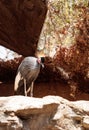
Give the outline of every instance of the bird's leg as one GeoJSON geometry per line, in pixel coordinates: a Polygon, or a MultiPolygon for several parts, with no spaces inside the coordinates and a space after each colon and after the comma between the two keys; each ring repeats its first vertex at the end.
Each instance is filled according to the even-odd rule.
{"type": "Polygon", "coordinates": [[[26,79],[24,79],[24,90],[25,96],[27,96],[26,87],[26,79]]]}
{"type": "Polygon", "coordinates": [[[31,85],[30,96],[33,97],[33,87],[34,83],[33,81],[31,85]]]}
{"type": "Polygon", "coordinates": [[[32,82],[30,87],[28,88],[27,93],[31,92],[30,93],[30,97],[33,97],[33,86],[34,82],[32,82]]]}
{"type": "Polygon", "coordinates": [[[31,86],[27,89],[27,93],[29,93],[31,88],[31,86]]]}

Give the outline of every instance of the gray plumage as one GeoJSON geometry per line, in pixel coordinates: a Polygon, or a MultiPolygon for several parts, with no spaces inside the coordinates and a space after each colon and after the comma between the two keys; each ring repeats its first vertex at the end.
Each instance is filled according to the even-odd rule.
{"type": "Polygon", "coordinates": [[[26,57],[21,63],[18,68],[17,75],[16,75],[14,88],[15,94],[17,94],[21,95],[19,94],[27,96],[27,95],[30,90],[30,96],[33,96],[33,86],[34,82],[38,76],[38,73],[39,75],[41,65],[43,65],[41,58],[31,57],[26,57]]]}

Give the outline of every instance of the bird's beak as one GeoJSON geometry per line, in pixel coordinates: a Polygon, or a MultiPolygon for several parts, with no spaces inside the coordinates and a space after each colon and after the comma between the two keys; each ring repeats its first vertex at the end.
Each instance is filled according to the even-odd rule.
{"type": "Polygon", "coordinates": [[[45,64],[41,63],[42,68],[44,68],[44,65],[45,64]]]}

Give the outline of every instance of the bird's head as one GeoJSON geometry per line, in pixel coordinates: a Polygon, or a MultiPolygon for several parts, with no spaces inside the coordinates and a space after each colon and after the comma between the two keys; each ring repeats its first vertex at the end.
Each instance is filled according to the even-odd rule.
{"type": "Polygon", "coordinates": [[[44,64],[45,58],[43,57],[39,57],[38,59],[37,57],[37,61],[42,67],[43,68],[44,68],[44,64]]]}

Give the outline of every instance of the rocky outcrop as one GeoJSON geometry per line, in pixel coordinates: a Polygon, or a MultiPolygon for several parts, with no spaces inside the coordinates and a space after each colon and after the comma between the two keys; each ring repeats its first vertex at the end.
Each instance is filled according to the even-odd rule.
{"type": "Polygon", "coordinates": [[[89,129],[89,101],[81,101],[71,102],[67,100],[57,96],[49,96],[41,98],[33,98],[21,96],[12,96],[10,97],[1,97],[0,100],[0,130],[82,130],[89,129]]]}
{"type": "Polygon", "coordinates": [[[17,72],[18,67],[21,62],[23,58],[24,57],[19,57],[17,58],[13,58],[15,59],[5,61],[1,60],[0,63],[0,81],[3,81],[1,82],[5,81],[9,81],[14,80],[17,72]]]}
{"type": "Polygon", "coordinates": [[[9,1],[4,0],[0,0],[0,45],[2,45],[21,54],[25,56],[32,55],[34,55],[39,37],[41,30],[42,26],[44,22],[45,17],[47,8],[44,0],[36,0],[38,1],[33,0],[27,1],[29,0],[7,0],[9,1]]]}

